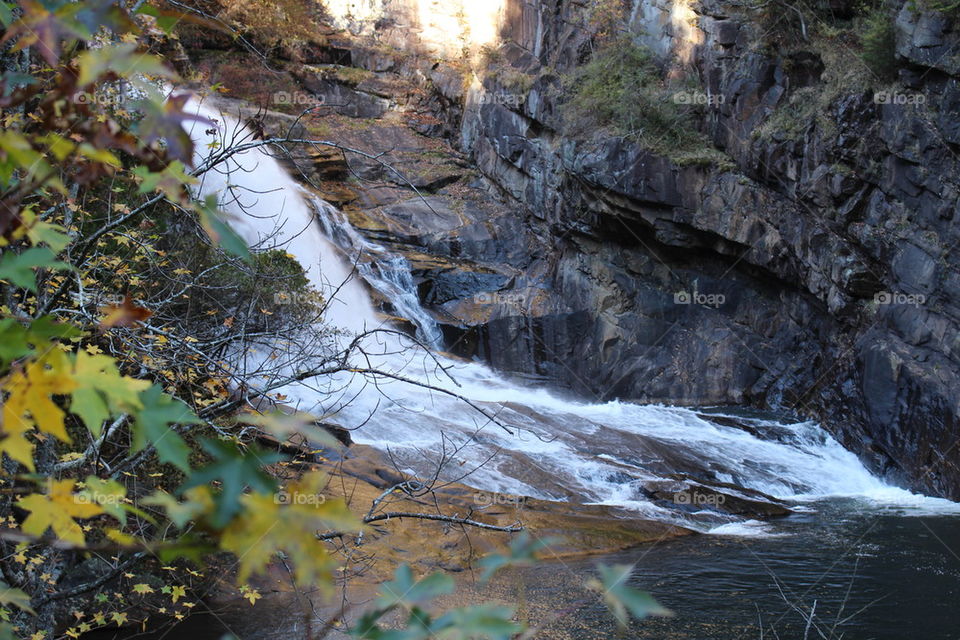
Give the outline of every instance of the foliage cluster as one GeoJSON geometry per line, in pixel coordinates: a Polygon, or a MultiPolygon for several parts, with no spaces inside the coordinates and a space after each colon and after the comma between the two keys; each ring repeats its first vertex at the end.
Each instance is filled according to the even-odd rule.
{"type": "Polygon", "coordinates": [[[895,32],[892,18],[882,3],[867,11],[863,19],[862,33],[861,38],[863,60],[876,77],[882,81],[887,81],[894,78],[897,70],[895,32]]]}
{"type": "Polygon", "coordinates": [[[676,91],[687,87],[671,87],[663,80],[650,51],[627,37],[617,37],[594,52],[589,61],[566,76],[563,83],[564,92],[571,97],[564,107],[565,123],[569,130],[576,131],[605,128],[613,133],[636,141],[652,151],[694,163],[722,161],[722,156],[696,127],[696,106],[675,100],[676,91]]]}

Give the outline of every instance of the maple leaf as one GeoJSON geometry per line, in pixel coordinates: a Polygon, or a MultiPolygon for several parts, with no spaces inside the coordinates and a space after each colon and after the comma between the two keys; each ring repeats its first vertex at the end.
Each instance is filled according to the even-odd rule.
{"type": "MultiPolygon", "coordinates": [[[[34,214],[34,220],[30,223],[30,229],[26,232],[34,246],[43,243],[48,245],[54,254],[60,253],[71,241],[70,237],[62,226],[37,219],[34,214]]],[[[26,224],[28,215],[20,214],[26,224]]]]}
{"type": "Polygon", "coordinates": [[[171,598],[173,603],[176,603],[181,597],[185,597],[186,593],[185,587],[183,586],[174,585],[171,590],[171,598]]]}
{"type": "Polygon", "coordinates": [[[100,506],[104,512],[112,516],[122,523],[126,525],[126,510],[123,502],[126,496],[126,487],[115,480],[109,479],[102,479],[92,475],[87,477],[84,483],[85,487],[81,494],[85,499],[100,506]]]}
{"type": "Polygon", "coordinates": [[[95,81],[106,73],[127,77],[137,74],[147,74],[172,79],[176,77],[172,70],[165,66],[159,57],[149,54],[138,52],[136,43],[122,43],[117,45],[84,51],[78,58],[79,76],[77,82],[78,86],[85,86],[95,81]]]}
{"type": "Polygon", "coordinates": [[[255,605],[256,601],[262,597],[258,590],[249,588],[243,593],[243,597],[249,601],[251,606],[255,605]]]}
{"type": "MultiPolygon", "coordinates": [[[[277,552],[284,551],[293,561],[296,579],[302,585],[331,586],[331,570],[336,562],[318,544],[315,533],[319,530],[358,531],[362,528],[359,520],[340,500],[291,500],[289,504],[282,504],[272,495],[249,493],[240,498],[244,509],[242,515],[232,521],[222,535],[221,545],[224,550],[232,551],[239,559],[238,581],[244,582],[251,575],[264,569],[277,552]]],[[[326,484],[326,476],[318,471],[303,475],[301,480],[287,486],[289,496],[318,496],[326,484]]]]}
{"type": "Polygon", "coordinates": [[[27,363],[23,370],[12,372],[2,388],[10,394],[3,406],[1,427],[5,436],[0,442],[0,452],[4,452],[33,471],[32,445],[25,437],[34,425],[42,431],[49,433],[66,442],[71,442],[64,425],[65,412],[55,404],[51,396],[71,393],[76,387],[68,356],[62,351],[54,349],[49,351],[39,358],[27,363]]]}
{"type": "Polygon", "coordinates": [[[132,172],[140,181],[138,189],[138,193],[146,193],[156,190],[161,191],[171,200],[175,202],[185,201],[188,194],[187,185],[196,184],[198,179],[185,173],[183,163],[175,160],[160,172],[152,172],[146,167],[142,166],[134,168],[132,172]]]}
{"type": "Polygon", "coordinates": [[[126,295],[121,305],[111,305],[101,310],[106,314],[99,324],[104,328],[119,327],[128,327],[132,326],[137,322],[145,320],[151,316],[152,312],[145,308],[137,306],[129,295],[126,295]]]}
{"type": "Polygon", "coordinates": [[[262,471],[261,467],[275,462],[281,459],[280,454],[250,449],[244,453],[234,444],[212,439],[202,439],[202,448],[213,456],[215,461],[193,473],[181,487],[182,491],[217,481],[221,481],[222,491],[216,500],[217,507],[212,519],[213,525],[218,528],[225,526],[233,515],[241,510],[239,498],[247,486],[262,492],[272,492],[276,486],[274,480],[262,471]]]}
{"type": "Polygon", "coordinates": [[[252,260],[248,245],[231,227],[220,218],[220,214],[217,209],[217,196],[212,194],[207,196],[203,202],[196,205],[196,211],[202,227],[213,242],[229,253],[239,257],[248,262],[252,260]]]}
{"type": "Polygon", "coordinates": [[[4,279],[17,286],[36,293],[37,289],[34,268],[44,268],[60,270],[69,270],[74,268],[66,263],[54,260],[55,254],[51,249],[44,247],[35,247],[18,254],[9,252],[0,257],[0,278],[4,279]]]}
{"type": "Polygon", "coordinates": [[[159,489],[149,496],[141,500],[143,504],[162,508],[175,526],[182,529],[187,523],[212,510],[214,506],[214,502],[210,488],[206,486],[200,486],[185,492],[184,499],[181,503],[172,495],[159,489]]]}
{"type": "Polygon", "coordinates": [[[21,415],[11,403],[9,399],[3,406],[2,430],[0,434],[0,453],[5,453],[12,459],[22,464],[31,471],[35,469],[33,461],[33,444],[25,437],[32,429],[32,424],[21,415]]]}
{"type": "Polygon", "coordinates": [[[141,583],[139,584],[133,585],[133,589],[134,593],[141,594],[145,594],[154,593],[153,589],[150,585],[141,583]]]}
{"type": "Polygon", "coordinates": [[[156,448],[158,456],[162,462],[168,462],[185,471],[190,471],[189,458],[190,450],[180,436],[167,425],[172,424],[193,424],[201,422],[184,403],[165,394],[159,386],[153,385],[141,393],[142,408],[136,415],[136,427],[134,434],[133,451],[140,451],[149,442],[156,448]]]}
{"type": "MultiPolygon", "coordinates": [[[[240,423],[256,425],[281,440],[286,440],[294,436],[301,436],[306,438],[312,443],[324,447],[338,450],[343,448],[343,444],[328,431],[319,425],[325,419],[304,412],[277,410],[261,414],[244,414],[237,419],[240,423]]],[[[279,397],[283,394],[277,394],[277,399],[282,402],[285,397],[279,397]]]]}
{"type": "Polygon", "coordinates": [[[0,580],[0,605],[12,605],[30,613],[36,615],[34,611],[30,606],[30,597],[26,593],[19,589],[12,588],[7,584],[0,580]]]}
{"type": "Polygon", "coordinates": [[[81,351],[77,353],[74,370],[76,379],[83,381],[83,385],[74,390],[72,394],[71,411],[80,417],[96,438],[100,435],[101,425],[109,416],[111,412],[134,412],[143,406],[139,394],[150,386],[150,382],[120,375],[115,360],[107,356],[81,351]]]}
{"type": "Polygon", "coordinates": [[[168,98],[162,105],[150,100],[143,101],[139,105],[144,114],[137,128],[143,141],[148,145],[161,139],[165,141],[169,157],[181,161],[184,165],[192,166],[193,143],[185,123],[194,122],[204,126],[215,126],[214,121],[195,113],[182,110],[189,98],[189,94],[179,94],[168,98]]]}
{"type": "Polygon", "coordinates": [[[60,15],[52,13],[39,3],[34,0],[20,0],[20,5],[23,10],[23,16],[9,28],[0,43],[4,43],[14,38],[18,38],[11,51],[18,51],[32,45],[37,44],[39,53],[51,66],[55,66],[59,60],[62,40],[73,37],[78,37],[85,35],[73,26],[60,15]]]}
{"type": "Polygon", "coordinates": [[[15,504],[31,513],[22,524],[23,532],[39,538],[50,528],[58,538],[79,546],[83,545],[85,541],[82,529],[74,519],[89,518],[103,513],[103,509],[98,505],[74,493],[76,483],[72,480],[55,480],[49,479],[46,494],[31,494],[21,499],[15,504]]]}

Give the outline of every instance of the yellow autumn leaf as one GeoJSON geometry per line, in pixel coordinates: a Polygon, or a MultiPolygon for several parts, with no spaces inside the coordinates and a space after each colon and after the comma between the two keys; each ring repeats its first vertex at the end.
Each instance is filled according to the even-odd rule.
{"type": "Polygon", "coordinates": [[[3,406],[2,415],[2,433],[4,437],[0,441],[0,453],[5,453],[12,459],[22,464],[31,471],[35,470],[33,459],[33,444],[25,437],[32,429],[32,425],[23,415],[25,407],[12,403],[9,398],[3,406]]]}
{"type": "Polygon", "coordinates": [[[62,351],[53,348],[40,357],[27,363],[23,369],[12,373],[3,384],[2,390],[9,394],[3,406],[2,427],[6,437],[0,439],[0,452],[5,452],[13,459],[23,464],[32,471],[34,467],[32,458],[33,444],[25,437],[34,426],[66,442],[71,442],[64,425],[64,412],[53,400],[52,396],[69,394],[77,387],[69,356],[62,351]]]}
{"type": "Polygon", "coordinates": [[[16,504],[30,513],[21,526],[23,532],[36,537],[41,537],[50,527],[57,537],[82,547],[85,541],[82,529],[75,520],[92,517],[104,513],[100,506],[74,493],[75,484],[73,480],[51,480],[48,481],[47,494],[31,494],[20,499],[16,504]]]}
{"type": "Polygon", "coordinates": [[[145,594],[154,593],[154,591],[150,585],[143,583],[139,584],[133,585],[133,589],[134,593],[141,594],[145,594]]]}
{"type": "Polygon", "coordinates": [[[132,546],[137,540],[135,537],[113,528],[105,529],[105,536],[112,541],[122,546],[132,546]]]}
{"type": "Polygon", "coordinates": [[[316,532],[320,530],[359,531],[362,525],[341,500],[318,499],[326,483],[326,476],[318,471],[304,475],[298,482],[290,483],[287,488],[288,495],[303,496],[286,505],[278,504],[273,495],[250,493],[241,498],[244,510],[240,517],[234,519],[223,533],[220,547],[234,553],[239,559],[238,581],[245,582],[253,573],[262,571],[279,550],[285,552],[293,561],[297,581],[303,585],[330,586],[334,561],[327,553],[317,546],[316,532]]]}

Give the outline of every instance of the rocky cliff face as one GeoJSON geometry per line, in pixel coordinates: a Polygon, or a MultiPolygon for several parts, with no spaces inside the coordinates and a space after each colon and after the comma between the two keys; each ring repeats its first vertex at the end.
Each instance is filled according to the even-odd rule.
{"type": "MultiPolygon", "coordinates": [[[[583,131],[565,121],[561,78],[590,55],[589,4],[567,0],[507,1],[488,14],[498,20],[499,44],[478,57],[479,43],[464,41],[455,54],[437,42],[437,29],[417,26],[421,2],[406,0],[376,6],[369,15],[338,20],[354,32],[331,36],[331,42],[372,75],[354,86],[324,85],[313,70],[298,72],[302,84],[332,105],[381,103],[363,126],[340,128],[338,134],[357,144],[390,142],[396,162],[405,151],[417,156],[417,185],[433,199],[388,204],[382,194],[361,186],[339,200],[359,229],[409,255],[423,300],[442,323],[452,350],[512,371],[546,376],[592,398],[687,404],[744,404],[781,409],[818,419],[876,468],[929,493],[960,499],[960,401],[960,278],[957,223],[960,134],[960,37],[955,26],[941,14],[917,12],[904,2],[894,23],[900,78],[889,86],[873,78],[841,35],[771,39],[757,16],[715,0],[689,4],[667,0],[633,1],[619,26],[656,54],[666,77],[683,78],[692,89],[676,99],[703,103],[696,125],[725,161],[686,163],[601,131],[583,131]],[[449,139],[454,146],[426,163],[427,137],[449,139]]],[[[380,167],[370,165],[365,179],[391,181],[380,167]]]]}

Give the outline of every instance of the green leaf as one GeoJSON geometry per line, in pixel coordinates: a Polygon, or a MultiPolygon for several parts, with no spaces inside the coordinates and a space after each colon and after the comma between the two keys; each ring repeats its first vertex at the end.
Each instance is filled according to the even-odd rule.
{"type": "Polygon", "coordinates": [[[0,604],[5,605],[12,605],[22,610],[30,613],[36,615],[35,611],[30,606],[31,597],[21,590],[9,587],[5,582],[0,581],[0,604]]]}
{"type": "Polygon", "coordinates": [[[450,576],[439,572],[434,573],[414,583],[412,570],[407,564],[403,564],[397,568],[393,581],[381,583],[380,594],[375,603],[376,608],[385,609],[401,604],[414,605],[428,601],[440,595],[452,593],[454,589],[454,581],[450,576]]]}
{"type": "Polygon", "coordinates": [[[674,615],[671,611],[661,606],[653,597],[646,593],[630,587],[627,582],[634,568],[632,565],[617,565],[609,566],[602,564],[598,565],[599,580],[592,579],[586,583],[588,588],[601,593],[608,608],[614,616],[621,627],[626,627],[628,620],[628,614],[639,620],[651,615],[668,616],[674,615]]]}
{"type": "Polygon", "coordinates": [[[44,242],[56,255],[65,249],[70,244],[71,238],[67,233],[65,228],[59,225],[42,221],[35,223],[28,232],[28,236],[34,246],[44,242]]]}
{"type": "Polygon", "coordinates": [[[28,330],[29,339],[36,343],[36,341],[46,342],[54,338],[61,339],[68,339],[80,337],[85,335],[84,331],[73,325],[57,321],[54,317],[49,315],[40,317],[32,322],[28,330]]]}
{"type": "Polygon", "coordinates": [[[70,407],[71,412],[79,416],[95,438],[100,436],[102,424],[110,417],[110,411],[101,393],[92,387],[83,386],[76,389],[72,392],[72,399],[70,407]]]}
{"type": "Polygon", "coordinates": [[[120,44],[87,50],[78,57],[79,75],[77,82],[78,86],[85,86],[95,81],[105,74],[110,73],[123,77],[128,77],[138,74],[145,74],[172,79],[176,77],[175,73],[165,65],[159,57],[149,54],[137,52],[137,45],[133,43],[120,43],[120,44]]]}
{"type": "Polygon", "coordinates": [[[13,20],[13,7],[11,3],[0,1],[0,23],[4,28],[9,27],[13,20]]]}
{"type": "Polygon", "coordinates": [[[216,497],[217,506],[212,522],[215,527],[222,528],[242,509],[240,498],[247,487],[262,493],[269,493],[276,489],[276,482],[262,470],[263,466],[279,461],[282,457],[274,452],[259,451],[252,448],[243,453],[236,444],[212,439],[202,439],[202,448],[215,458],[214,462],[192,473],[181,488],[181,492],[191,488],[219,481],[221,485],[221,493],[216,497]]]}
{"type": "Polygon", "coordinates": [[[215,195],[209,195],[197,210],[201,224],[212,241],[220,246],[229,253],[250,262],[251,256],[246,242],[228,225],[222,221],[217,210],[217,199],[215,195]]]}
{"type": "Polygon", "coordinates": [[[49,150],[54,156],[57,161],[61,162],[72,153],[78,144],[56,133],[52,132],[43,136],[35,138],[36,141],[46,144],[49,150]]]}
{"type": "Polygon", "coordinates": [[[136,414],[133,447],[134,452],[141,450],[149,443],[154,446],[161,461],[173,464],[185,472],[190,472],[189,458],[190,450],[182,438],[168,424],[195,424],[201,422],[184,403],[165,394],[159,386],[153,385],[139,395],[143,406],[136,414]]]}
{"type": "Polygon", "coordinates": [[[483,638],[490,640],[509,640],[522,631],[523,627],[511,620],[516,608],[489,604],[453,609],[436,620],[432,627],[432,637],[441,637],[445,640],[471,640],[483,638]]]}
{"type": "Polygon", "coordinates": [[[51,186],[60,192],[66,194],[66,189],[59,177],[59,172],[50,165],[40,152],[34,149],[29,140],[18,132],[9,129],[0,133],[0,148],[6,155],[5,161],[0,166],[0,180],[6,185],[10,185],[15,170],[19,169],[22,173],[22,179],[27,182],[37,181],[51,186]]]}
{"type": "Polygon", "coordinates": [[[36,353],[37,349],[46,349],[52,339],[65,339],[82,336],[83,332],[78,328],[68,324],[56,322],[52,316],[44,316],[35,320],[28,326],[24,326],[14,318],[6,318],[0,319],[0,365],[4,366],[20,358],[36,353]]]}
{"type": "Polygon", "coordinates": [[[186,173],[182,162],[178,160],[171,162],[162,172],[151,172],[146,166],[138,166],[131,172],[141,180],[138,189],[138,193],[148,193],[154,191],[161,191],[169,199],[175,202],[181,200],[184,194],[186,185],[196,184],[198,179],[186,173]]]}
{"type": "Polygon", "coordinates": [[[27,330],[17,321],[11,318],[0,319],[0,362],[4,367],[14,361],[30,354],[34,351],[27,342],[27,330]]]}
{"type": "Polygon", "coordinates": [[[92,355],[80,350],[76,355],[75,364],[75,376],[85,383],[72,392],[71,411],[81,417],[87,427],[95,437],[99,437],[102,423],[113,413],[129,412],[138,414],[144,406],[140,394],[150,387],[150,382],[121,375],[114,359],[104,355],[92,355]]]}
{"type": "Polygon", "coordinates": [[[107,514],[116,518],[121,524],[126,525],[127,519],[126,506],[123,499],[126,495],[126,487],[115,480],[109,479],[101,479],[96,476],[90,475],[84,481],[85,487],[79,495],[95,504],[99,505],[107,514]]]}
{"type": "Polygon", "coordinates": [[[509,555],[491,554],[484,557],[479,561],[479,565],[484,568],[481,578],[481,582],[486,582],[497,570],[510,566],[530,566],[536,560],[535,553],[554,542],[553,538],[533,540],[525,530],[511,543],[509,555]]]}
{"type": "Polygon", "coordinates": [[[78,148],[78,152],[81,156],[98,163],[109,165],[115,168],[121,168],[122,164],[115,154],[105,149],[99,149],[87,143],[82,143],[78,148]]]}
{"type": "Polygon", "coordinates": [[[149,496],[142,500],[142,504],[161,508],[177,528],[183,529],[188,522],[195,520],[213,503],[208,499],[207,487],[187,491],[183,501],[178,501],[176,497],[159,489],[149,496]]]}
{"type": "Polygon", "coordinates": [[[37,289],[34,271],[35,268],[44,268],[60,270],[72,270],[72,266],[66,263],[57,261],[53,252],[48,248],[39,248],[35,247],[18,254],[7,251],[0,259],[0,279],[4,279],[17,286],[36,293],[37,289]]]}
{"type": "Polygon", "coordinates": [[[137,12],[142,14],[151,16],[155,18],[159,27],[169,36],[172,32],[173,28],[183,19],[184,14],[165,10],[145,2],[140,7],[137,12]]]}

